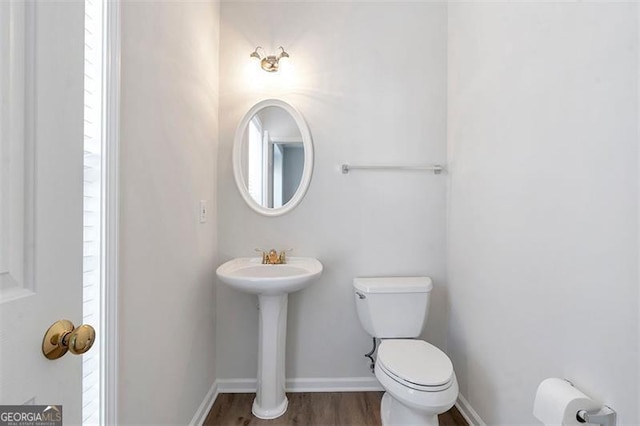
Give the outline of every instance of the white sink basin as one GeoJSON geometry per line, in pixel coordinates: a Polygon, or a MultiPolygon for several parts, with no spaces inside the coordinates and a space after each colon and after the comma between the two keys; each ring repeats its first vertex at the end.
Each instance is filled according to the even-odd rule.
{"type": "Polygon", "coordinates": [[[277,418],[287,411],[288,401],[285,392],[285,352],[288,294],[306,287],[322,273],[323,266],[316,258],[289,257],[286,264],[274,265],[260,263],[262,258],[237,258],[220,265],[216,272],[221,281],[234,288],[244,292],[257,295],[259,304],[259,336],[257,389],[252,411],[255,416],[264,419],[277,418]]]}
{"type": "Polygon", "coordinates": [[[323,266],[317,259],[304,257],[289,257],[286,264],[272,265],[261,263],[261,258],[236,258],[221,265],[216,272],[219,278],[225,283],[232,287],[244,292],[261,295],[279,295],[297,291],[307,286],[322,273],[323,266]]]}

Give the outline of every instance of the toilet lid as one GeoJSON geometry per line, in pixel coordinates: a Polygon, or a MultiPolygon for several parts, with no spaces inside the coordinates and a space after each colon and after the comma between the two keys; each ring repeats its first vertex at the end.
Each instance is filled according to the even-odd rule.
{"type": "Polygon", "coordinates": [[[441,386],[447,384],[452,380],[453,368],[451,361],[446,354],[436,347],[422,340],[396,339],[383,341],[378,350],[377,360],[386,371],[407,382],[421,386],[441,386]]]}

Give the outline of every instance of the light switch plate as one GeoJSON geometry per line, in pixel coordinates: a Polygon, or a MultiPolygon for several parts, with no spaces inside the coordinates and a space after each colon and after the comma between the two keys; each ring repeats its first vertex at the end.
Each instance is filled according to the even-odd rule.
{"type": "Polygon", "coordinates": [[[200,200],[199,213],[199,219],[200,223],[206,223],[207,221],[207,216],[208,212],[207,201],[205,200],[200,200]]]}

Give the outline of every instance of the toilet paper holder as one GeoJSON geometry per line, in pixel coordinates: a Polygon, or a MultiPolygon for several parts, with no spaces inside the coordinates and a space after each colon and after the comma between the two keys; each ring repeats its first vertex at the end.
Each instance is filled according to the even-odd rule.
{"type": "MultiPolygon", "coordinates": [[[[579,410],[576,414],[576,420],[580,423],[599,424],[603,426],[616,426],[617,422],[617,414],[615,410],[608,406],[604,405],[601,409],[597,411],[593,411],[579,410]]],[[[564,380],[572,386],[574,386],[573,382],[565,378],[564,380]]]]}
{"type": "Polygon", "coordinates": [[[596,411],[589,411],[581,410],[576,413],[576,418],[578,422],[582,423],[599,424],[605,426],[616,426],[617,418],[617,413],[611,408],[605,405],[600,410],[596,411]]]}
{"type": "Polygon", "coordinates": [[[533,415],[545,425],[575,425],[576,421],[580,423],[596,424],[604,426],[616,426],[617,420],[617,413],[610,407],[597,402],[577,389],[570,380],[557,378],[547,378],[542,381],[537,390],[533,410],[533,415]]]}

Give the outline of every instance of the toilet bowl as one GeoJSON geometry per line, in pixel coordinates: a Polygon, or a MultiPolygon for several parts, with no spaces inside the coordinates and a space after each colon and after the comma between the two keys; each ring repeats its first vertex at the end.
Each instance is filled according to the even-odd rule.
{"type": "Polygon", "coordinates": [[[358,316],[364,328],[371,336],[382,339],[375,364],[375,376],[385,390],[381,405],[381,417],[383,426],[416,425],[438,426],[438,416],[451,408],[456,402],[459,390],[452,363],[446,354],[436,347],[422,340],[416,339],[421,332],[427,316],[432,286],[431,278],[425,277],[375,277],[375,278],[354,278],[354,294],[358,316]]]}
{"type": "Polygon", "coordinates": [[[378,356],[375,367],[375,373],[376,377],[385,390],[381,406],[382,425],[438,425],[438,415],[447,411],[455,404],[458,394],[458,383],[450,360],[444,353],[434,346],[422,340],[396,339],[383,341],[378,351],[378,356]]]}

